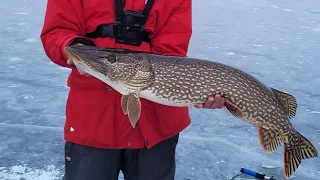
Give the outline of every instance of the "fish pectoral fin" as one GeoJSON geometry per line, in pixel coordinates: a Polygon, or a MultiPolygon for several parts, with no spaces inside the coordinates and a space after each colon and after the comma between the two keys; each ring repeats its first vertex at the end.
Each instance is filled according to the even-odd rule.
{"type": "Polygon", "coordinates": [[[270,88],[273,92],[282,105],[285,110],[287,114],[288,118],[292,119],[296,114],[297,104],[296,99],[295,97],[291,95],[275,89],[274,88],[270,88]]]}
{"type": "Polygon", "coordinates": [[[122,110],[125,116],[126,115],[128,114],[127,106],[128,100],[129,95],[122,95],[121,100],[121,104],[122,110]]]}
{"type": "Polygon", "coordinates": [[[135,128],[138,121],[140,117],[141,113],[141,102],[139,97],[135,94],[129,94],[127,100],[127,111],[130,122],[133,128],[135,128]]]}
{"type": "Polygon", "coordinates": [[[282,143],[283,142],[282,138],[279,133],[271,129],[267,129],[259,127],[258,129],[258,133],[260,142],[260,144],[265,152],[268,153],[278,150],[278,149],[282,143]]]}
{"type": "Polygon", "coordinates": [[[301,163],[302,160],[308,158],[313,158],[318,156],[318,153],[314,146],[312,145],[310,141],[306,139],[303,135],[300,134],[300,142],[298,145],[286,144],[284,148],[284,174],[287,179],[294,173],[301,163]]]}
{"type": "Polygon", "coordinates": [[[229,111],[235,116],[242,119],[243,117],[243,111],[236,105],[229,101],[230,100],[225,99],[225,106],[228,110],[229,111]]]}

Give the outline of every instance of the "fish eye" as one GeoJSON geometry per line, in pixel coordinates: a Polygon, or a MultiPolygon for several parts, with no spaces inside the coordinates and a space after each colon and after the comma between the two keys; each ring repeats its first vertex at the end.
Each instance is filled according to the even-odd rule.
{"type": "Polygon", "coordinates": [[[116,55],[114,54],[110,54],[112,55],[107,56],[108,61],[111,63],[115,63],[116,61],[116,55]]]}

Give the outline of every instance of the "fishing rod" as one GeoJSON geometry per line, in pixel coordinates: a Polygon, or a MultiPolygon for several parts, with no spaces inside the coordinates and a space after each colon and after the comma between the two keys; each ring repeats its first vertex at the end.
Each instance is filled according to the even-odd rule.
{"type": "Polygon", "coordinates": [[[261,174],[251,170],[245,168],[241,168],[240,172],[237,175],[230,179],[230,180],[234,180],[234,179],[242,174],[250,175],[251,176],[257,178],[255,179],[264,180],[276,180],[276,179],[272,177],[274,176],[269,177],[264,174],[261,174]]]}

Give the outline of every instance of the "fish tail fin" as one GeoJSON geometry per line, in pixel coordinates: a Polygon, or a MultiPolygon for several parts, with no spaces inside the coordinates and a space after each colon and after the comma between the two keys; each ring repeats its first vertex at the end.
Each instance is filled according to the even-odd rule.
{"type": "Polygon", "coordinates": [[[286,144],[284,148],[284,175],[287,179],[291,176],[293,172],[295,172],[301,163],[301,162],[303,159],[316,157],[318,156],[318,153],[316,149],[309,140],[304,137],[304,136],[300,134],[300,141],[298,145],[286,144]]]}

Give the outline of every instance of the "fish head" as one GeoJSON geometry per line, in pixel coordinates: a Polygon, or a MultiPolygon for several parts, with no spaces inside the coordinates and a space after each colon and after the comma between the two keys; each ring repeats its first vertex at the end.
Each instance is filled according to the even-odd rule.
{"type": "Polygon", "coordinates": [[[136,53],[132,51],[121,49],[114,49],[102,48],[94,46],[90,46],[77,44],[78,45],[69,46],[64,49],[66,54],[68,58],[72,59],[75,65],[79,68],[91,75],[112,86],[117,89],[118,88],[114,86],[119,86],[126,91],[130,93],[140,91],[147,88],[152,82],[154,75],[151,64],[147,59],[143,59],[136,53]]]}

